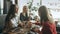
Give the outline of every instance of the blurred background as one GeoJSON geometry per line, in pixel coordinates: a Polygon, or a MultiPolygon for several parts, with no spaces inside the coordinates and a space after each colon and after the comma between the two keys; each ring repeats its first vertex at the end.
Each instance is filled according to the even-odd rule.
{"type": "Polygon", "coordinates": [[[8,12],[9,8],[9,7],[13,2],[13,4],[17,4],[19,7],[19,16],[22,11],[22,9],[24,5],[28,6],[28,13],[31,14],[32,19],[34,19],[35,16],[38,16],[39,18],[38,12],[38,8],[43,5],[45,5],[50,11],[53,17],[55,22],[56,22],[56,25],[58,33],[60,33],[59,29],[60,31],[60,0],[0,0],[0,31],[3,29],[4,25],[5,17],[8,12]]]}

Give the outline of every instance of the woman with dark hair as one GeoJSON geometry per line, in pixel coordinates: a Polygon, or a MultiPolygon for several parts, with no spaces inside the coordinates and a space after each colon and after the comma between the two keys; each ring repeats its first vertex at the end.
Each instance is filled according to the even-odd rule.
{"type": "Polygon", "coordinates": [[[18,25],[18,9],[17,5],[12,4],[10,7],[10,8],[6,17],[5,22],[4,32],[8,33],[6,32],[8,32],[13,28],[17,27],[18,25]]]}
{"type": "Polygon", "coordinates": [[[46,7],[45,6],[41,6],[38,11],[39,15],[41,19],[40,18],[41,22],[40,20],[42,26],[43,26],[42,30],[42,34],[57,34],[56,29],[56,27],[52,17],[50,13],[46,7]]]}

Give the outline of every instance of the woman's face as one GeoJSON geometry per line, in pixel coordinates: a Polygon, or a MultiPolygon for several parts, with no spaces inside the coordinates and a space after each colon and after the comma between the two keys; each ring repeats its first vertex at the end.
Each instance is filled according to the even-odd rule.
{"type": "Polygon", "coordinates": [[[23,12],[27,12],[28,11],[26,5],[25,7],[24,5],[23,12]]]}
{"type": "Polygon", "coordinates": [[[16,6],[16,13],[18,13],[18,6],[16,6]]]}

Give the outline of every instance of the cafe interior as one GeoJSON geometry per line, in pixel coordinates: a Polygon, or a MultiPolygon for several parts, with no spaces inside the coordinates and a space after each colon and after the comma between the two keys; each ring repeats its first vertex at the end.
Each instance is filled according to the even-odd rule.
{"type": "Polygon", "coordinates": [[[44,28],[40,25],[40,20],[41,18],[39,17],[39,15],[38,15],[38,10],[40,6],[41,6],[43,5],[46,6],[49,10],[53,18],[53,20],[54,20],[56,27],[57,34],[60,34],[60,0],[39,0],[37,1],[37,0],[0,0],[0,34],[4,34],[2,32],[3,31],[4,25],[5,24],[5,19],[7,15],[11,4],[15,4],[18,5],[18,17],[19,17],[19,22],[22,24],[18,25],[18,28],[13,29],[12,32],[9,32],[9,34],[17,34],[18,33],[18,34],[27,34],[28,33],[28,34],[43,34],[41,33],[42,28],[44,28]],[[23,10],[23,6],[27,6],[28,9],[28,15],[31,18],[28,21],[23,21],[23,24],[21,22],[22,22],[20,19],[20,14],[22,13],[23,10]],[[25,24],[23,25],[23,24],[25,24]],[[21,26],[22,25],[22,26],[21,26]],[[38,33],[37,33],[38,32],[38,33]]]}

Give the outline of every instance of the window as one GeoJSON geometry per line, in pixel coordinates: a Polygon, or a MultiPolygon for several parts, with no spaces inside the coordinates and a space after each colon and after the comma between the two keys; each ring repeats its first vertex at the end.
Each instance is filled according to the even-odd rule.
{"type": "Polygon", "coordinates": [[[4,14],[3,13],[3,0],[0,0],[0,15],[4,14]]]}
{"type": "Polygon", "coordinates": [[[1,13],[1,0],[0,1],[0,15],[1,13]]]}
{"type": "Polygon", "coordinates": [[[20,7],[20,12],[24,11],[23,10],[23,6],[26,5],[27,6],[29,10],[28,11],[29,15],[30,13],[33,19],[34,19],[35,16],[39,16],[37,15],[38,13],[38,9],[40,6],[40,0],[36,1],[38,0],[20,0],[19,2],[18,0],[19,9],[20,7]]]}
{"type": "Polygon", "coordinates": [[[54,19],[54,21],[57,21],[60,27],[60,1],[58,0],[42,0],[42,5],[44,5],[49,8],[50,8],[52,15],[54,19]]]}

